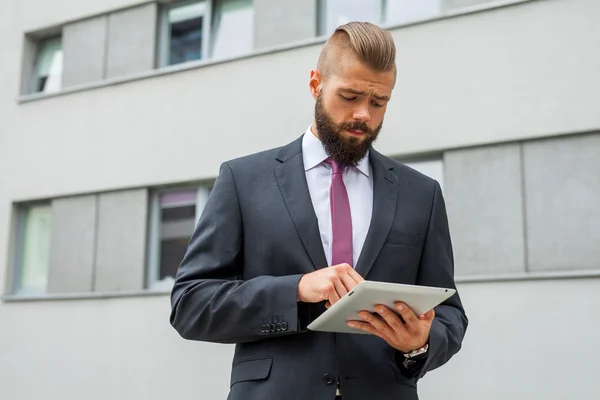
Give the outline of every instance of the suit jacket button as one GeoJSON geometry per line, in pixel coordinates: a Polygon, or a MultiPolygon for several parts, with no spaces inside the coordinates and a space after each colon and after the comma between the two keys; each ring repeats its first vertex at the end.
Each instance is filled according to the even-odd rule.
{"type": "Polygon", "coordinates": [[[282,332],[283,331],[287,331],[288,327],[288,324],[286,322],[282,322],[281,325],[282,332]]]}
{"type": "Polygon", "coordinates": [[[262,324],[264,325],[261,325],[261,332],[264,333],[269,332],[265,329],[266,325],[262,324]]]}
{"type": "Polygon", "coordinates": [[[276,326],[276,331],[279,332],[282,330],[282,325],[281,323],[277,323],[276,326]]]}
{"type": "Polygon", "coordinates": [[[334,383],[334,379],[332,375],[328,373],[326,373],[323,377],[323,381],[328,385],[330,385],[334,383]]]}
{"type": "Polygon", "coordinates": [[[270,332],[276,332],[276,328],[275,324],[270,324],[270,332]]]}

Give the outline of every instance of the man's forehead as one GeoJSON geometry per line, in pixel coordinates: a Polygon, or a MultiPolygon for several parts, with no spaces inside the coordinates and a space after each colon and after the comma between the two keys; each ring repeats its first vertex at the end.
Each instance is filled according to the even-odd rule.
{"type": "Polygon", "coordinates": [[[342,63],[332,70],[332,75],[339,86],[347,87],[359,90],[355,86],[365,87],[366,86],[378,88],[378,91],[384,91],[389,93],[393,89],[395,81],[395,71],[374,71],[362,63],[358,62],[352,62],[348,63],[342,63]]]}
{"type": "Polygon", "coordinates": [[[389,100],[391,96],[393,87],[390,83],[385,80],[375,79],[369,79],[357,77],[346,77],[334,75],[332,81],[332,89],[339,92],[343,92],[356,95],[366,95],[373,96],[382,100],[389,100]]]}

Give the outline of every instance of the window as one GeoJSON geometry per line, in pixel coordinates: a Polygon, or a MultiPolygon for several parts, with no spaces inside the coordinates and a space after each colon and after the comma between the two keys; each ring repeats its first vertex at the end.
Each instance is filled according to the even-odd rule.
{"type": "Polygon", "coordinates": [[[407,162],[404,162],[404,164],[434,179],[439,183],[442,190],[444,189],[444,172],[443,163],[441,159],[434,159],[430,160],[423,160],[407,162]]]}
{"type": "Polygon", "coordinates": [[[163,13],[162,32],[159,60],[160,66],[173,65],[189,61],[200,60],[208,58],[221,58],[235,56],[251,52],[253,48],[253,34],[254,13],[252,0],[204,0],[206,1],[180,2],[165,8],[163,13]]]}
{"type": "Polygon", "coordinates": [[[212,41],[212,57],[216,58],[220,58],[239,55],[251,52],[253,48],[253,29],[254,13],[252,4],[252,0],[222,0],[216,2],[213,18],[212,41]]]}
{"type": "Polygon", "coordinates": [[[178,267],[184,256],[191,237],[211,189],[205,186],[165,190],[155,193],[152,205],[151,215],[149,253],[149,265],[148,284],[149,288],[156,289],[165,288],[170,289],[178,267]]]}
{"type": "Polygon", "coordinates": [[[206,47],[205,42],[206,33],[204,28],[207,24],[206,18],[208,14],[207,5],[206,1],[178,4],[170,7],[166,11],[166,30],[168,49],[168,58],[166,64],[171,65],[203,58],[206,47]]]}
{"type": "Polygon", "coordinates": [[[440,5],[440,0],[389,0],[384,2],[384,19],[383,23],[387,25],[402,24],[433,17],[441,14],[440,5]]]}
{"type": "Polygon", "coordinates": [[[377,23],[381,23],[382,5],[382,0],[320,0],[319,14],[320,18],[319,25],[319,33],[322,35],[330,35],[340,25],[356,20],[377,23]]]}
{"type": "Polygon", "coordinates": [[[61,89],[62,82],[63,62],[62,41],[61,37],[57,37],[39,42],[37,49],[33,74],[31,92],[38,92],[47,93],[56,92],[61,89]]]}
{"type": "Polygon", "coordinates": [[[49,204],[35,205],[28,206],[22,209],[19,220],[17,268],[15,278],[15,291],[21,294],[33,294],[44,293],[47,288],[50,251],[51,229],[51,208],[49,204]]]}
{"type": "Polygon", "coordinates": [[[440,14],[440,0],[320,0],[319,12],[320,14],[319,35],[330,35],[338,26],[354,20],[371,22],[382,25],[389,25],[406,23],[435,16],[440,14]]]}

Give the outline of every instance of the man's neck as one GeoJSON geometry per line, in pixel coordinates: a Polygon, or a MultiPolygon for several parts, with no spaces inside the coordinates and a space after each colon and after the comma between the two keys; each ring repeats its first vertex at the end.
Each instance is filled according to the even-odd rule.
{"type": "Polygon", "coordinates": [[[316,122],[315,120],[311,126],[311,133],[318,139],[319,139],[319,135],[316,126],[316,122]]]}

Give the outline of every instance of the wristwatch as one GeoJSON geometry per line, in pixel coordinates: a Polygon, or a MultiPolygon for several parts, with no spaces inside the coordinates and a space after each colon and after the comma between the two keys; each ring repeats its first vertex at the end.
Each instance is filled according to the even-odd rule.
{"type": "Polygon", "coordinates": [[[415,358],[415,357],[425,353],[428,351],[428,344],[425,344],[424,346],[418,349],[412,351],[408,353],[403,353],[404,357],[407,358],[415,358]]]}
{"type": "Polygon", "coordinates": [[[425,358],[427,355],[428,348],[428,344],[426,344],[420,348],[407,353],[401,353],[405,356],[402,364],[405,368],[409,369],[421,360],[425,358]]]}

